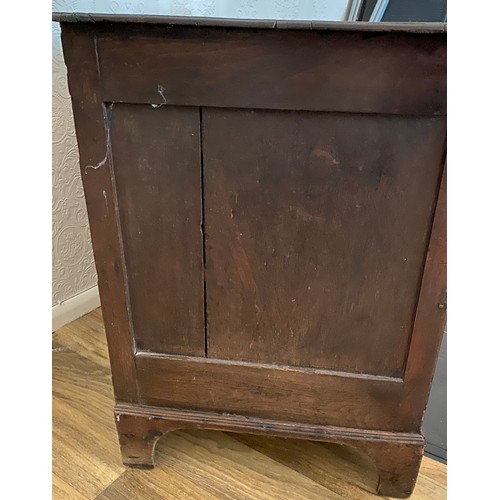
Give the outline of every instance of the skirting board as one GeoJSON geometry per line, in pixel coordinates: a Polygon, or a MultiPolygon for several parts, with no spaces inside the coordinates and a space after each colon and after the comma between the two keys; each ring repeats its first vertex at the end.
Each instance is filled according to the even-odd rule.
{"type": "Polygon", "coordinates": [[[52,307],[52,331],[56,330],[68,323],[75,320],[100,306],[100,299],[97,285],[73,297],[52,307]]]}

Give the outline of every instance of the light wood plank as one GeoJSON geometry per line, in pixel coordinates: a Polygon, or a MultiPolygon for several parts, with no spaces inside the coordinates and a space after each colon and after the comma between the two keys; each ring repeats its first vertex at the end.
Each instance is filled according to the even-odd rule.
{"type": "Polygon", "coordinates": [[[53,336],[53,341],[80,354],[80,355],[109,370],[109,358],[102,316],[101,308],[99,308],[64,326],[55,332],[53,336]]]}
{"type": "Polygon", "coordinates": [[[52,477],[53,482],[52,487],[52,499],[57,499],[86,500],[87,497],[81,494],[72,487],[66,482],[60,478],[57,474],[53,474],[52,477]]]}
{"type": "Polygon", "coordinates": [[[172,433],[161,440],[157,447],[157,460],[159,466],[174,470],[188,479],[195,482],[220,499],[237,499],[288,500],[292,498],[299,500],[316,500],[328,498],[335,500],[342,498],[299,473],[284,466],[222,432],[197,430],[172,433]]]}
{"type": "MultiPolygon", "coordinates": [[[[113,401],[109,371],[91,362],[85,358],[56,344],[53,356],[53,473],[85,498],[93,498],[118,477],[125,469],[119,459],[119,451],[113,417],[113,401]]],[[[69,498],[65,495],[59,496],[57,491],[54,498],[69,498]]]]}
{"type": "MultiPolygon", "coordinates": [[[[384,498],[373,494],[376,488],[378,480],[378,473],[368,457],[354,449],[346,446],[326,443],[318,443],[310,441],[288,440],[279,438],[255,436],[241,434],[235,435],[236,439],[248,445],[288,467],[301,473],[339,495],[344,499],[353,500],[363,500],[373,498],[384,498]]],[[[446,466],[424,456],[421,472],[411,500],[437,499],[446,499],[446,466]]]]}
{"type": "MultiPolygon", "coordinates": [[[[445,484],[441,484],[420,473],[417,480],[416,486],[411,498],[413,500],[426,500],[430,499],[435,500],[446,500],[447,497],[446,486],[445,484]]],[[[424,457],[424,462],[426,459],[424,457]]]]}
{"type": "Polygon", "coordinates": [[[304,475],[327,488],[344,499],[353,500],[363,500],[371,497],[370,493],[375,491],[378,480],[378,474],[373,464],[366,456],[350,447],[326,443],[269,437],[264,439],[260,436],[255,436],[242,434],[234,436],[238,441],[242,442],[277,461],[283,465],[304,475]]]}
{"type": "Polygon", "coordinates": [[[437,483],[446,486],[447,484],[447,466],[439,461],[426,457],[424,457],[421,465],[420,474],[428,478],[433,480],[437,483]]]}
{"type": "Polygon", "coordinates": [[[194,500],[216,500],[217,498],[194,482],[179,474],[175,471],[164,467],[157,467],[152,470],[140,470],[130,469],[126,471],[105,490],[98,496],[98,500],[119,500],[137,498],[144,500],[181,500],[185,499],[194,500]]]}

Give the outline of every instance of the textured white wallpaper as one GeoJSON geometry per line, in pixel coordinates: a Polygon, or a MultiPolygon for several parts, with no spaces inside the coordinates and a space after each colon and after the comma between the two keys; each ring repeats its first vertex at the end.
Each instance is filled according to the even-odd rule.
{"type": "MultiPolygon", "coordinates": [[[[53,305],[68,299],[97,284],[86,210],[79,168],[79,161],[70,100],[67,87],[66,74],[60,39],[60,29],[58,23],[53,23],[52,43],[53,49],[53,173],[53,305]]],[[[64,12],[80,12],[175,15],[191,16],[324,20],[343,20],[350,0],[149,0],[140,2],[126,1],[60,0],[53,2],[53,11],[64,12]]]]}
{"type": "Polygon", "coordinates": [[[52,100],[53,104],[52,143],[52,184],[53,188],[52,211],[52,250],[53,254],[52,277],[53,288],[52,301],[54,305],[78,294],[95,285],[97,281],[82,185],[79,169],[79,160],[70,99],[67,86],[66,73],[60,40],[59,24],[53,23],[53,57],[52,100]]]}
{"type": "Polygon", "coordinates": [[[342,20],[346,18],[346,10],[351,0],[147,0],[137,2],[133,1],[85,0],[54,0],[53,5],[53,11],[66,12],[85,12],[135,14],[156,14],[186,16],[197,16],[247,18],[297,19],[310,20],[342,20]]]}

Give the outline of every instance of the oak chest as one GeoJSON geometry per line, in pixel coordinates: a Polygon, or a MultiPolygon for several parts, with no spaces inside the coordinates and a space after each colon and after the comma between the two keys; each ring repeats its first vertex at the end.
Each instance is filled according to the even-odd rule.
{"type": "Polygon", "coordinates": [[[154,466],[154,444],[163,433],[180,428],[207,428],[337,442],[360,448],[373,459],[380,473],[380,494],[407,497],[415,484],[424,444],[421,427],[445,319],[445,266],[446,35],[444,24],[390,24],[258,21],[56,14],[54,19],[60,21],[85,191],[116,398],[115,415],[124,464],[142,467],[154,466]]]}

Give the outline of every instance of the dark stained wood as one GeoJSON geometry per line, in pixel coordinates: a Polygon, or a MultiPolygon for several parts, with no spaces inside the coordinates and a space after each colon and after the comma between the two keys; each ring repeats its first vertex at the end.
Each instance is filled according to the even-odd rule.
{"type": "Polygon", "coordinates": [[[202,237],[199,113],[197,108],[158,107],[114,104],[111,117],[111,141],[119,210],[122,227],[124,251],[127,266],[131,316],[137,349],[148,350],[155,352],[203,356],[205,352],[202,237]]]}
{"type": "Polygon", "coordinates": [[[354,431],[352,429],[327,426],[293,424],[285,422],[235,416],[156,408],[149,408],[146,412],[140,407],[118,404],[115,409],[115,416],[119,433],[123,464],[143,468],[154,468],[154,449],[158,440],[163,434],[180,429],[210,429],[257,434],[266,434],[291,438],[310,439],[322,441],[331,441],[356,447],[368,455],[374,463],[379,473],[377,494],[405,498],[412,494],[418,475],[419,467],[423,452],[424,440],[419,434],[354,431]]]}
{"type": "Polygon", "coordinates": [[[148,103],[168,103],[172,105],[184,105],[230,107],[428,115],[446,115],[446,39],[444,34],[429,36],[410,33],[386,33],[368,34],[352,32],[285,31],[202,28],[129,25],[119,25],[119,30],[107,25],[97,25],[99,32],[98,44],[103,96],[106,101],[148,103]],[[158,91],[160,85],[164,90],[162,94],[158,91]]]}
{"type": "Polygon", "coordinates": [[[414,444],[392,442],[383,444],[379,441],[365,441],[358,444],[358,448],[364,451],[373,461],[379,473],[379,480],[376,492],[381,495],[399,498],[406,498],[411,496],[416,483],[423,454],[424,448],[424,443],[414,444]]]}
{"type": "Polygon", "coordinates": [[[185,358],[178,356],[162,356],[139,352],[136,359],[141,400],[146,405],[223,412],[276,419],[370,429],[419,431],[419,424],[411,428],[407,421],[399,418],[399,405],[404,389],[403,380],[360,376],[347,376],[324,370],[297,369],[252,363],[225,362],[217,359],[185,358]]]}
{"type": "Polygon", "coordinates": [[[147,19],[129,24],[126,18],[63,16],[63,41],[113,375],[120,442],[128,465],[151,466],[157,436],[177,426],[279,434],[354,445],[370,456],[380,472],[379,493],[398,496],[411,494],[420,463],[423,443],[421,425],[445,320],[445,191],[446,37],[443,26],[336,25],[319,23],[199,21],[147,19]]]}
{"type": "Polygon", "coordinates": [[[208,355],[215,358],[311,367],[397,377],[403,375],[441,170],[446,125],[443,118],[420,118],[313,113],[203,109],[203,130],[206,214],[208,355]]]}
{"type": "Polygon", "coordinates": [[[417,309],[413,334],[408,356],[408,361],[405,374],[405,389],[404,402],[400,405],[403,412],[412,417],[415,424],[420,425],[427,403],[444,330],[446,322],[447,294],[446,283],[447,245],[446,235],[447,231],[447,172],[445,164],[434,220],[433,228],[425,265],[425,270],[420,292],[419,304],[417,309]]]}
{"type": "Polygon", "coordinates": [[[420,33],[441,33],[446,32],[446,24],[439,22],[419,22],[381,23],[359,22],[319,21],[254,19],[236,19],[207,17],[185,16],[108,14],[65,12],[54,12],[51,19],[56,22],[73,23],[79,22],[98,23],[157,24],[189,26],[198,26],[232,28],[287,29],[311,30],[310,29],[341,31],[383,32],[390,31],[420,33]]]}
{"type": "Polygon", "coordinates": [[[113,178],[109,139],[109,114],[101,95],[94,34],[87,25],[74,25],[69,28],[62,24],[62,40],[65,60],[68,68],[68,84],[71,95],[80,159],[81,172],[87,207],[97,272],[100,297],[108,343],[115,395],[119,401],[137,402],[135,365],[134,360],[134,344],[128,311],[128,299],[120,224],[116,208],[116,196],[113,178]]]}

